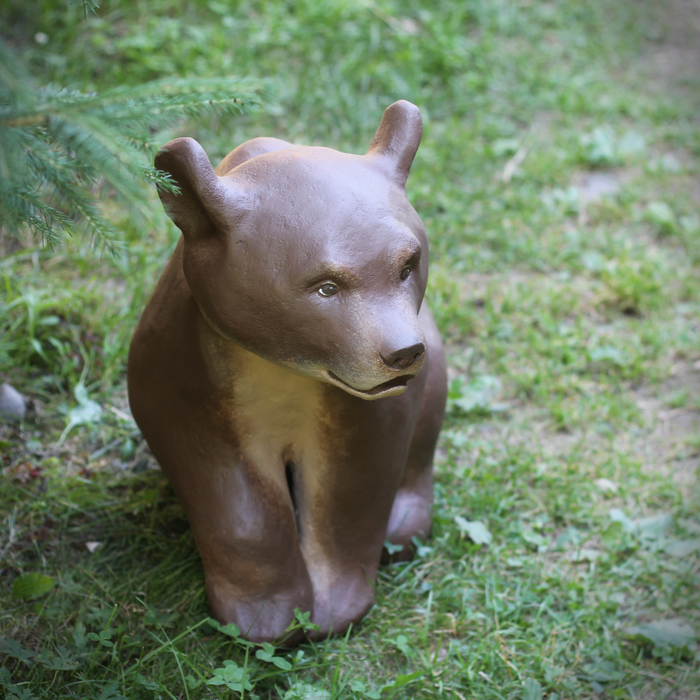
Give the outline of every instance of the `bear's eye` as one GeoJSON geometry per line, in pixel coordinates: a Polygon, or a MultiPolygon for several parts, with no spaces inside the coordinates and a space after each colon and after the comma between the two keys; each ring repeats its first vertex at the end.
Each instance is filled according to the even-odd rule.
{"type": "Polygon", "coordinates": [[[329,297],[335,295],[339,291],[338,286],[332,283],[323,283],[318,290],[318,294],[324,297],[329,297]]]}
{"type": "Polygon", "coordinates": [[[405,266],[401,271],[400,276],[400,280],[404,281],[409,277],[411,273],[411,269],[409,266],[405,266]]]}

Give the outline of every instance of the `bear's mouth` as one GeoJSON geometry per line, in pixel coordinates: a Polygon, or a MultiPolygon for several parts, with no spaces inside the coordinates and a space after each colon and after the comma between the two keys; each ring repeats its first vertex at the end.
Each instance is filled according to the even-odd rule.
{"type": "Polygon", "coordinates": [[[361,390],[354,387],[341,379],[331,371],[327,371],[328,376],[332,383],[337,385],[354,395],[364,398],[376,398],[386,395],[397,395],[401,393],[406,389],[407,383],[415,375],[403,375],[382,383],[368,390],[361,390]]]}

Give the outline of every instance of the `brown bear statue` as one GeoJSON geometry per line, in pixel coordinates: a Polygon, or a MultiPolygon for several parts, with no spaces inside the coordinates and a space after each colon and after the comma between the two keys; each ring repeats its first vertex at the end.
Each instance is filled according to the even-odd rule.
{"type": "Polygon", "coordinates": [[[318,626],[317,638],[344,631],[370,609],[384,541],[404,546],[400,557],[411,557],[411,540],[428,536],[433,488],[432,461],[445,407],[446,369],[442,343],[430,312],[423,300],[428,274],[428,244],[423,224],[406,197],[405,185],[422,133],[421,113],[411,102],[399,101],[387,108],[367,153],[359,157],[320,147],[297,146],[275,138],[255,138],[234,149],[214,170],[201,146],[191,138],[176,138],[160,150],[154,163],[177,183],[179,193],[160,191],[161,203],[183,234],[136,328],[130,350],[128,372],[129,398],[135,420],[182,503],[202,559],[207,594],[213,616],[223,623],[234,622],[251,641],[281,640],[299,608],[318,626]]]}

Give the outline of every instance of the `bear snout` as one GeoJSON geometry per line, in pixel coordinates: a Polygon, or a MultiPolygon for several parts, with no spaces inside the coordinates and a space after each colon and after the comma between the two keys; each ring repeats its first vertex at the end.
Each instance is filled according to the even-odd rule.
{"type": "Polygon", "coordinates": [[[419,342],[395,351],[387,355],[381,354],[382,359],[385,364],[392,369],[401,370],[405,370],[411,368],[421,359],[425,352],[425,346],[423,342],[419,342]]]}

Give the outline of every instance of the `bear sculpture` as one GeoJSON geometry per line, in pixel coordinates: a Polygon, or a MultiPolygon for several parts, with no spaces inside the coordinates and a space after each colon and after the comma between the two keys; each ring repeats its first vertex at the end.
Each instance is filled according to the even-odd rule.
{"type": "Polygon", "coordinates": [[[233,622],[252,641],[280,641],[299,608],[318,626],[315,638],[341,632],[364,616],[373,603],[373,588],[385,540],[404,547],[399,557],[411,558],[411,538],[429,535],[433,455],[443,417],[446,394],[446,366],[441,340],[427,305],[422,303],[428,275],[428,246],[424,226],[405,195],[405,183],[422,134],[421,112],[409,102],[399,101],[386,110],[368,152],[361,157],[319,147],[301,147],[273,138],[255,138],[234,149],[214,170],[201,146],[191,138],[176,138],[160,150],[154,163],[179,186],[179,194],[160,190],[160,199],[182,236],[138,324],[130,347],[128,377],[130,405],[136,422],[183,505],[202,559],[208,599],[213,616],[223,623],[233,622]]]}

